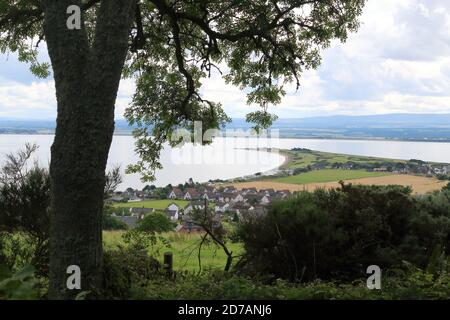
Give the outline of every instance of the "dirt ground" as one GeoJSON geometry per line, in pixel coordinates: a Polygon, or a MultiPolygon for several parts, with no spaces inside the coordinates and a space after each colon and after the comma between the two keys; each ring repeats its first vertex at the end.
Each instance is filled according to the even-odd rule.
{"type": "MultiPolygon", "coordinates": [[[[366,178],[349,180],[346,180],[347,183],[367,185],[397,185],[410,186],[413,188],[413,192],[417,194],[424,194],[432,191],[439,190],[447,184],[447,182],[421,176],[405,175],[389,175],[389,176],[366,178]]],[[[330,188],[339,187],[339,183],[337,182],[312,183],[300,185],[296,184],[282,183],[267,181],[255,181],[253,182],[248,182],[232,184],[234,186],[238,189],[248,188],[253,187],[257,189],[267,189],[271,188],[277,190],[282,190],[299,191],[303,190],[312,191],[317,188],[330,188]]]]}

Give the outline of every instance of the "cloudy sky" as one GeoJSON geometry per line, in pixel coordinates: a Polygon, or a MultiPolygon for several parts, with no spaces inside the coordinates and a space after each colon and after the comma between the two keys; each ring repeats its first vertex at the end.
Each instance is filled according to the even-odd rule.
{"type": "MultiPolygon", "coordinates": [[[[296,92],[294,87],[286,89],[288,93],[281,104],[271,109],[282,118],[290,118],[322,115],[343,114],[353,115],[395,113],[450,113],[450,0],[369,0],[361,19],[362,25],[358,33],[351,35],[345,44],[335,43],[323,53],[322,66],[317,70],[304,72],[301,88],[296,92]]],[[[33,77],[28,70],[28,66],[22,64],[12,55],[2,55],[0,59],[0,119],[54,119],[56,114],[54,87],[52,80],[40,80],[33,77]]],[[[206,97],[222,103],[227,113],[233,117],[242,117],[257,107],[246,105],[244,93],[231,86],[225,85],[218,75],[204,81],[203,93],[206,97]]],[[[135,87],[131,81],[122,81],[117,102],[116,118],[121,118],[135,87]]],[[[47,59],[44,48],[41,59],[47,59]]]]}

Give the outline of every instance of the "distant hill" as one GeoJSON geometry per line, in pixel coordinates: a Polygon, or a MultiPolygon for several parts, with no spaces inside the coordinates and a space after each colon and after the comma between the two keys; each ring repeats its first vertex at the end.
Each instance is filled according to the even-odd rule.
{"type": "MultiPolygon", "coordinates": [[[[435,141],[450,141],[450,114],[386,114],[382,115],[352,116],[337,115],[333,116],[301,118],[278,119],[270,129],[278,129],[281,137],[312,138],[355,138],[378,139],[416,140],[435,141]]],[[[0,133],[32,134],[41,133],[53,133],[55,128],[55,121],[40,120],[36,121],[30,120],[0,120],[0,133]]],[[[125,120],[116,120],[116,134],[129,135],[133,131],[125,120]]],[[[251,124],[246,123],[244,119],[233,119],[232,123],[227,125],[226,129],[240,129],[247,130],[251,128],[251,124]]]]}

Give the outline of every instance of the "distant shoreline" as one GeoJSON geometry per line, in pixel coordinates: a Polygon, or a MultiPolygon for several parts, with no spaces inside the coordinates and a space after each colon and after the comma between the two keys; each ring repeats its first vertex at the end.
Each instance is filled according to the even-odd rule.
{"type": "MultiPolygon", "coordinates": [[[[377,141],[412,142],[422,142],[445,143],[450,143],[450,139],[443,140],[429,139],[399,139],[367,137],[309,137],[287,136],[281,136],[276,139],[287,139],[310,140],[334,140],[349,141],[353,140],[358,141],[377,141]]],[[[0,135],[54,135],[54,132],[33,132],[27,133],[29,132],[0,132],[0,135]]],[[[114,136],[134,136],[130,133],[114,133],[114,136]]],[[[234,138],[232,135],[230,138],[234,138]]],[[[226,138],[225,136],[221,138],[226,138]]]]}

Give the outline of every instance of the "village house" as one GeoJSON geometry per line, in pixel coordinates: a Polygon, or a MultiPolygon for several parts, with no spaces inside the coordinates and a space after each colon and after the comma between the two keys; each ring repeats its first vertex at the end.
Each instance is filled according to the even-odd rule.
{"type": "Polygon", "coordinates": [[[214,192],[213,192],[206,191],[202,193],[201,199],[203,199],[209,201],[213,201],[215,199],[215,195],[214,192]]]}
{"type": "Polygon", "coordinates": [[[239,215],[240,215],[245,212],[246,212],[252,208],[252,205],[248,204],[250,203],[242,202],[238,202],[231,205],[230,206],[227,210],[227,212],[235,213],[239,215]]]}
{"type": "Polygon", "coordinates": [[[203,210],[205,207],[205,201],[199,200],[201,201],[192,201],[184,207],[183,211],[184,215],[190,214],[194,209],[201,210],[203,210]]]}
{"type": "Polygon", "coordinates": [[[145,215],[155,212],[153,208],[129,208],[130,216],[141,218],[145,217],[145,215]]]}
{"type": "Polygon", "coordinates": [[[168,206],[165,210],[165,212],[168,218],[172,221],[177,221],[179,218],[180,210],[180,208],[177,204],[173,203],[172,203],[168,205],[168,206]]]}
{"type": "Polygon", "coordinates": [[[201,194],[194,188],[188,188],[185,192],[183,198],[183,199],[188,200],[194,200],[199,199],[201,198],[201,194]]]}
{"type": "Polygon", "coordinates": [[[116,216],[114,213],[113,215],[114,217],[119,220],[123,222],[127,225],[129,229],[133,229],[137,227],[137,223],[139,219],[138,217],[134,216],[116,216]]]}
{"type": "Polygon", "coordinates": [[[175,231],[181,233],[196,233],[205,231],[203,229],[203,228],[197,225],[193,222],[192,218],[186,215],[184,215],[183,214],[181,223],[176,227],[175,231]]]}
{"type": "Polygon", "coordinates": [[[182,199],[184,194],[183,193],[181,189],[177,188],[173,188],[169,194],[168,197],[170,199],[182,199]]]}

